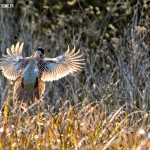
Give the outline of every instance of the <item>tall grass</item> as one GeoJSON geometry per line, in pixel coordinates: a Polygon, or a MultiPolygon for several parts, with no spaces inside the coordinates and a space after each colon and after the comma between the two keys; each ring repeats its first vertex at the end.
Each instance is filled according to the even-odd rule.
{"type": "Polygon", "coordinates": [[[138,109],[133,106],[129,105],[124,105],[118,109],[114,109],[110,114],[108,109],[108,107],[100,102],[84,102],[74,106],[70,105],[70,101],[66,101],[56,115],[52,113],[47,109],[45,109],[44,104],[40,103],[32,105],[27,109],[20,105],[16,105],[15,103],[13,107],[9,108],[9,115],[7,118],[1,110],[0,120],[1,120],[0,127],[0,148],[3,149],[65,149],[109,149],[146,149],[150,148],[149,131],[149,126],[147,126],[150,119],[150,115],[147,113],[138,109]],[[31,112],[35,112],[37,113],[31,116],[31,112]],[[130,107],[130,113],[127,111],[130,107]]]}

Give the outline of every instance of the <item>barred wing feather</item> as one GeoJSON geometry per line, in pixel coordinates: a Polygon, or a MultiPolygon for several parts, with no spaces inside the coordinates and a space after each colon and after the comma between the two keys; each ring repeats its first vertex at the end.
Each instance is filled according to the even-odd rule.
{"type": "Polygon", "coordinates": [[[27,61],[27,60],[23,58],[22,54],[23,46],[23,42],[20,46],[19,43],[19,41],[15,46],[13,45],[12,44],[11,49],[7,48],[6,51],[7,55],[3,55],[3,58],[0,59],[1,60],[0,65],[0,69],[1,69],[4,76],[11,80],[16,80],[20,74],[19,72],[22,67],[26,65],[27,61]]]}
{"type": "Polygon", "coordinates": [[[59,56],[55,58],[46,58],[44,59],[45,65],[45,69],[43,73],[42,72],[41,80],[46,81],[52,81],[57,80],[63,77],[68,75],[70,73],[76,72],[82,69],[84,64],[84,59],[82,58],[83,54],[80,53],[80,51],[79,49],[76,53],[75,50],[75,46],[74,49],[70,51],[70,49],[68,45],[68,49],[64,54],[64,55],[59,56]]]}

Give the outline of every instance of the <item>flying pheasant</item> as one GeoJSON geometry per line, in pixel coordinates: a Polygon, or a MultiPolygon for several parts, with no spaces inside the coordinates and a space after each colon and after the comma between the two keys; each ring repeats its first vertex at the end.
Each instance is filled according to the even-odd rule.
{"type": "Polygon", "coordinates": [[[37,100],[41,99],[45,89],[45,81],[51,81],[58,80],[63,77],[68,75],[70,73],[76,72],[82,69],[84,64],[84,59],[82,58],[83,54],[81,54],[79,49],[76,53],[75,51],[75,47],[74,49],[70,51],[70,49],[68,45],[68,50],[62,55],[59,56],[55,58],[43,58],[44,56],[44,49],[42,48],[38,48],[38,49],[34,54],[29,57],[24,58],[22,55],[23,47],[24,43],[23,42],[20,46],[19,42],[15,45],[16,46],[12,45],[10,50],[9,48],[6,49],[7,55],[3,55],[3,58],[1,58],[0,67],[4,76],[10,80],[16,80],[14,87],[14,99],[18,101],[21,101],[29,103],[34,102],[37,98],[37,100]]]}

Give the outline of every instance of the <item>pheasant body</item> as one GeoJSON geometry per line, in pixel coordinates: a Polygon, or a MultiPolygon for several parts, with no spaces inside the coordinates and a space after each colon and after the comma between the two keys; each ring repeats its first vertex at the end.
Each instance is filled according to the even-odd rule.
{"type": "Polygon", "coordinates": [[[29,64],[28,64],[24,70],[22,75],[23,77],[23,85],[24,89],[28,90],[33,89],[36,85],[36,81],[39,75],[38,71],[39,73],[37,65],[35,64],[34,60],[30,60],[29,64]]]}
{"type": "Polygon", "coordinates": [[[59,56],[55,58],[43,58],[44,50],[45,49],[40,48],[32,55],[29,57],[24,58],[22,55],[23,46],[23,42],[20,46],[18,41],[15,47],[13,44],[10,49],[6,48],[7,55],[3,55],[3,58],[1,58],[0,67],[4,76],[9,79],[12,80],[16,80],[14,88],[14,97],[17,101],[30,102],[41,99],[45,89],[45,81],[52,81],[57,80],[69,74],[70,73],[76,72],[82,69],[84,64],[84,59],[81,58],[83,54],[80,54],[80,51],[75,52],[75,47],[71,52],[69,46],[68,49],[64,54],[59,56]]]}

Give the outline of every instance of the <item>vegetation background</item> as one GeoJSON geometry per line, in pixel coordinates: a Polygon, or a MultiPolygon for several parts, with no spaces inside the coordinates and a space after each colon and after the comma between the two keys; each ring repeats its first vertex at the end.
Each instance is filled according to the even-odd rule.
{"type": "Polygon", "coordinates": [[[14,8],[0,8],[0,56],[5,53],[6,48],[19,41],[24,43],[24,56],[29,56],[39,47],[46,48],[46,57],[55,57],[64,53],[68,45],[73,48],[74,45],[83,52],[86,64],[82,72],[64,78],[58,81],[51,83],[47,83],[46,89],[42,104],[39,104],[38,113],[31,117],[26,111],[22,112],[22,107],[17,106],[13,107],[6,107],[5,101],[12,98],[14,82],[6,80],[4,76],[0,75],[1,124],[0,133],[1,134],[0,145],[1,149],[9,148],[12,149],[98,149],[146,149],[150,148],[150,56],[150,0],[144,0],[66,0],[62,1],[56,0],[0,0],[0,4],[14,4],[14,8]]]}

